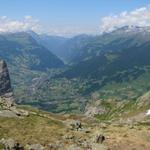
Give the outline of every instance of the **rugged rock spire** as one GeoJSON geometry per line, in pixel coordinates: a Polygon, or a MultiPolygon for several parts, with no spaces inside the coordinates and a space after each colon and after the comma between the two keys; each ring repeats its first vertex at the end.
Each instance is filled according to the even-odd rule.
{"type": "Polygon", "coordinates": [[[24,116],[28,116],[28,112],[23,110],[19,109],[16,108],[16,105],[14,101],[12,88],[11,87],[11,83],[9,75],[9,73],[6,62],[4,60],[0,60],[0,116],[9,117],[24,116]]]}
{"type": "Polygon", "coordinates": [[[9,73],[6,62],[4,60],[0,60],[0,106],[6,109],[8,108],[9,109],[14,105],[13,92],[12,93],[11,83],[9,75],[9,73]]]}
{"type": "Polygon", "coordinates": [[[4,95],[8,93],[12,92],[11,83],[9,75],[9,73],[6,62],[4,60],[0,60],[0,96],[4,95]]]}

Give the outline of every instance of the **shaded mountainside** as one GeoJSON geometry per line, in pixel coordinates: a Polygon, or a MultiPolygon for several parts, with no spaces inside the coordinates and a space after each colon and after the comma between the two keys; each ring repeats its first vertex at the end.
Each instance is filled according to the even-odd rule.
{"type": "Polygon", "coordinates": [[[57,56],[63,59],[64,61],[63,53],[67,53],[66,52],[62,50],[62,46],[68,39],[68,38],[56,36],[43,35],[39,35],[40,40],[38,40],[40,44],[42,44],[44,46],[57,56]]]}
{"type": "Polygon", "coordinates": [[[84,35],[79,35],[71,38],[67,40],[65,41],[67,42],[62,43],[59,48],[60,52],[59,50],[57,54],[58,55],[67,63],[71,65],[71,64],[75,64],[79,63],[82,59],[82,55],[86,55],[85,49],[86,50],[87,48],[86,47],[90,42],[95,40],[97,38],[94,36],[86,35],[82,34],[84,35]]]}
{"type": "Polygon", "coordinates": [[[148,43],[146,43],[139,47],[131,47],[127,49],[123,49],[122,51],[118,52],[106,52],[98,56],[86,61],[84,61],[74,66],[72,66],[72,68],[63,73],[62,76],[69,78],[77,78],[75,77],[89,78],[87,77],[98,79],[102,79],[102,77],[107,76],[112,76],[118,72],[121,72],[129,70],[134,70],[134,69],[138,71],[138,68],[143,67],[149,66],[150,62],[149,55],[150,57],[150,44],[148,43]]]}
{"type": "Polygon", "coordinates": [[[127,26],[120,28],[110,33],[106,33],[102,35],[89,38],[83,45],[81,41],[80,46],[79,48],[77,47],[71,50],[74,51],[76,53],[77,51],[77,55],[75,57],[71,57],[71,61],[72,61],[75,63],[91,59],[93,57],[100,56],[107,51],[108,52],[114,52],[120,51],[131,48],[138,47],[139,47],[150,41],[150,36],[149,27],[135,27],[137,26],[129,27],[127,26]],[[80,50],[78,52],[77,49],[79,49],[80,50]]]}
{"type": "Polygon", "coordinates": [[[31,31],[28,33],[41,45],[42,45],[48,49],[52,52],[57,56],[63,60],[66,64],[75,64],[81,61],[82,60],[78,57],[84,55],[84,51],[85,47],[90,41],[94,41],[96,38],[95,36],[85,35],[87,34],[79,35],[74,37],[68,38],[58,36],[40,35],[37,34],[31,31]],[[77,61],[76,59],[77,57],[77,61]]]}
{"type": "Polygon", "coordinates": [[[8,62],[8,65],[11,64],[14,66],[23,67],[28,69],[41,71],[45,71],[50,68],[56,68],[61,67],[63,66],[63,62],[54,55],[48,50],[44,47],[38,44],[28,33],[22,32],[21,33],[7,34],[0,35],[0,57],[4,59],[8,62]]]}
{"type": "MultiPolygon", "coordinates": [[[[101,56],[102,53],[108,51],[110,52],[115,51],[120,51],[133,47],[138,47],[150,41],[150,36],[149,27],[139,27],[135,26],[129,27],[130,26],[126,26],[121,28],[120,28],[110,33],[105,33],[102,35],[95,36],[85,35],[79,35],[71,38],[65,39],[60,45],[60,38],[58,38],[57,42],[57,46],[56,50],[53,46],[52,50],[53,52],[57,51],[56,55],[60,57],[66,62],[70,64],[77,64],[82,61],[91,59],[92,57],[101,56]]],[[[51,45],[51,39],[46,38],[45,42],[50,45],[51,45]]],[[[52,43],[55,45],[56,42],[52,43]]],[[[55,37],[52,38],[55,39],[55,37]]],[[[44,37],[43,40],[44,42],[44,37]]]]}

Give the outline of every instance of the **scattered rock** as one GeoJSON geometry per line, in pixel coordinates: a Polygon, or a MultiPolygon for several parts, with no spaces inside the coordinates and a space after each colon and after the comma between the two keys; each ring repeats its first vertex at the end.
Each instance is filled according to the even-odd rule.
{"type": "Polygon", "coordinates": [[[85,115],[88,117],[94,117],[96,115],[101,115],[105,113],[106,113],[106,109],[99,106],[96,107],[88,106],[86,109],[85,115]]]}
{"type": "Polygon", "coordinates": [[[106,123],[101,123],[100,126],[102,129],[106,129],[108,127],[106,123]]]}
{"type": "Polygon", "coordinates": [[[134,125],[132,123],[130,126],[129,124],[129,129],[134,129],[134,125]]]}
{"type": "Polygon", "coordinates": [[[102,144],[98,144],[94,143],[93,145],[92,143],[92,149],[90,150],[108,150],[108,148],[102,144]]]}
{"type": "Polygon", "coordinates": [[[14,111],[6,110],[1,110],[0,112],[0,116],[3,117],[8,117],[12,118],[13,117],[17,117],[16,113],[12,112],[14,111]]]}
{"type": "Polygon", "coordinates": [[[77,130],[78,131],[83,129],[82,123],[80,121],[72,120],[69,120],[65,121],[65,124],[72,130],[77,130]]]}
{"type": "Polygon", "coordinates": [[[67,135],[66,136],[65,134],[64,139],[71,140],[75,138],[75,136],[71,134],[67,135]]]}
{"type": "Polygon", "coordinates": [[[7,139],[1,139],[0,142],[0,144],[4,145],[4,149],[7,150],[24,150],[24,149],[20,144],[20,143],[14,141],[16,140],[10,139],[5,140],[7,139]]]}
{"type": "Polygon", "coordinates": [[[84,132],[87,133],[91,133],[91,130],[89,129],[85,129],[84,132]]]}
{"type": "Polygon", "coordinates": [[[24,150],[24,148],[18,143],[16,143],[13,149],[14,150],[24,150]]]}
{"type": "Polygon", "coordinates": [[[101,135],[97,135],[95,141],[95,143],[99,143],[102,144],[105,140],[105,136],[100,134],[101,135]]]}
{"type": "Polygon", "coordinates": [[[71,145],[66,149],[69,150],[82,150],[79,146],[75,145],[71,145]]]}
{"type": "Polygon", "coordinates": [[[80,121],[75,121],[72,125],[72,127],[78,131],[78,130],[82,129],[82,125],[80,121]]]}
{"type": "Polygon", "coordinates": [[[48,150],[64,150],[65,149],[63,143],[62,145],[59,141],[59,143],[53,144],[48,144],[47,147],[48,150]]]}
{"type": "Polygon", "coordinates": [[[25,147],[29,150],[44,150],[44,147],[40,144],[35,144],[29,145],[29,144],[25,147]]]}
{"type": "Polygon", "coordinates": [[[24,116],[28,117],[29,116],[29,112],[22,109],[14,109],[16,110],[12,110],[16,113],[17,116],[24,116]]]}
{"type": "Polygon", "coordinates": [[[15,145],[15,141],[12,139],[6,139],[8,140],[4,139],[2,139],[1,138],[0,143],[3,144],[5,149],[8,150],[12,150],[13,149],[15,145]]]}

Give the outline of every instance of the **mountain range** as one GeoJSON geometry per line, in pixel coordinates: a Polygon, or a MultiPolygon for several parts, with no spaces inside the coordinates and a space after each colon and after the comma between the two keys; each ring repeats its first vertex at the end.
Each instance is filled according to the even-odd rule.
{"type": "Polygon", "coordinates": [[[90,101],[94,99],[109,100],[107,99],[128,100],[136,101],[142,95],[150,90],[150,86],[148,82],[150,78],[150,27],[124,26],[126,27],[119,28],[112,32],[96,36],[90,35],[80,35],[69,38],[44,35],[39,35],[31,31],[27,32],[2,34],[0,37],[0,58],[5,59],[8,63],[9,68],[16,97],[16,101],[19,103],[33,105],[52,112],[82,112],[90,101]]]}

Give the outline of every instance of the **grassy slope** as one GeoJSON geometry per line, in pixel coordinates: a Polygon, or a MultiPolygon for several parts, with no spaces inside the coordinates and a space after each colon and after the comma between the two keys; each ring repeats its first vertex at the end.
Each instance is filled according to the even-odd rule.
{"type": "Polygon", "coordinates": [[[115,82],[111,82],[109,83],[105,86],[99,91],[100,96],[98,96],[102,99],[113,99],[130,100],[135,100],[140,96],[144,94],[146,92],[150,90],[150,86],[149,82],[150,78],[150,72],[148,69],[147,71],[138,77],[139,78],[134,79],[131,77],[129,81],[124,81],[119,83],[115,82]]]}
{"type": "Polygon", "coordinates": [[[28,117],[22,118],[23,119],[17,118],[6,118],[0,117],[0,123],[1,121],[0,130],[0,138],[12,138],[19,142],[23,144],[26,143],[39,143],[39,140],[41,144],[46,144],[53,142],[60,137],[60,133],[63,133],[64,129],[64,126],[61,121],[57,120],[58,119],[53,119],[53,117],[49,118],[44,117],[39,115],[38,113],[43,114],[44,114],[44,112],[40,112],[38,111],[37,114],[33,114],[28,117]]]}
{"type": "MultiPolygon", "coordinates": [[[[113,122],[108,124],[104,124],[103,121],[96,123],[96,121],[88,121],[90,120],[81,116],[74,115],[70,116],[60,116],[37,110],[38,109],[34,109],[31,107],[21,106],[21,108],[23,108],[33,113],[29,117],[21,118],[6,118],[0,117],[0,139],[3,138],[12,138],[20,143],[24,146],[28,143],[30,144],[34,144],[39,143],[43,145],[46,145],[51,143],[53,144],[57,143],[57,141],[64,144],[66,149],[70,146],[68,145],[77,144],[79,140],[80,142],[80,147],[82,142],[88,141],[92,142],[96,135],[101,134],[105,135],[106,139],[106,140],[103,144],[108,147],[112,150],[118,150],[123,149],[126,145],[126,150],[130,150],[134,148],[135,149],[136,148],[142,150],[149,150],[150,145],[149,136],[149,126],[142,124],[137,125],[132,129],[130,129],[130,126],[122,125],[114,125],[113,122]],[[83,126],[84,128],[88,127],[90,130],[89,134],[82,131],[76,131],[68,130],[67,128],[62,122],[62,121],[70,119],[81,120],[83,119],[86,123],[88,123],[83,126]],[[64,140],[63,136],[66,136],[64,135],[69,135],[74,136],[74,138],[69,140],[64,140]]],[[[129,107],[129,104],[124,107],[129,107]]],[[[2,145],[0,145],[0,148],[2,148],[2,145]]],[[[107,106],[109,107],[108,103],[107,106]]]]}

